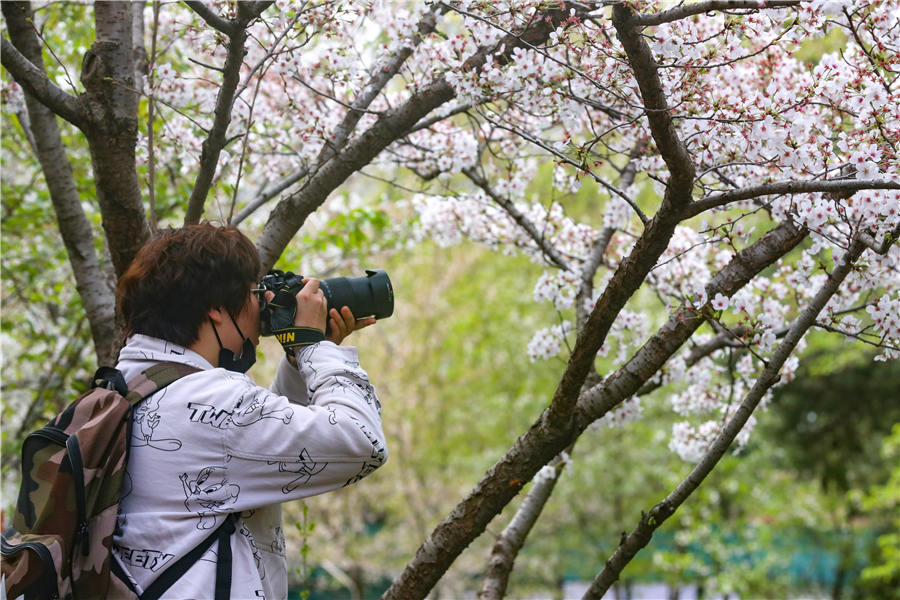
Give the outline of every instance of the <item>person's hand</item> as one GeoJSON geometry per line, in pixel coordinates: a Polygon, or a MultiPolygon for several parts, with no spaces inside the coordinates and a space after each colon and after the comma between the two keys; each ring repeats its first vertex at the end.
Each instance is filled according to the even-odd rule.
{"type": "Polygon", "coordinates": [[[312,278],[303,278],[304,287],[296,294],[297,310],[294,321],[295,326],[317,329],[324,334],[326,326],[327,308],[327,301],[323,292],[319,287],[319,280],[312,278]]]}
{"type": "Polygon", "coordinates": [[[331,308],[329,316],[329,324],[330,330],[326,339],[339,344],[352,332],[374,324],[377,320],[373,317],[369,317],[357,321],[354,317],[350,308],[344,305],[339,313],[338,309],[331,308]]]}

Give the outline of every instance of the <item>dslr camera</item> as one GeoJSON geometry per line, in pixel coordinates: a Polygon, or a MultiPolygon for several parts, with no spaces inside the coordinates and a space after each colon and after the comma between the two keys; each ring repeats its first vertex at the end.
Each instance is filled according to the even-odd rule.
{"type": "MultiPolygon", "coordinates": [[[[383,319],[393,315],[394,297],[391,281],[384,269],[368,269],[365,276],[353,277],[337,277],[320,280],[320,288],[326,297],[328,311],[334,308],[340,311],[343,306],[348,306],[356,319],[360,319],[373,316],[377,319],[383,319]]],[[[279,270],[272,270],[261,280],[260,287],[265,291],[271,291],[276,295],[270,302],[260,302],[260,334],[264,336],[273,335],[273,331],[292,326],[296,307],[296,295],[304,285],[303,276],[279,270]]]]}

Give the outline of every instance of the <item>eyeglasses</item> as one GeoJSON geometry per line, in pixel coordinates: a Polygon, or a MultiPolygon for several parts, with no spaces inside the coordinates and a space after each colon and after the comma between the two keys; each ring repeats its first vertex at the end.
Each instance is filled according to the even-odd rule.
{"type": "Polygon", "coordinates": [[[255,295],[261,311],[266,305],[266,300],[265,296],[266,288],[261,287],[251,288],[250,292],[255,295]]]}

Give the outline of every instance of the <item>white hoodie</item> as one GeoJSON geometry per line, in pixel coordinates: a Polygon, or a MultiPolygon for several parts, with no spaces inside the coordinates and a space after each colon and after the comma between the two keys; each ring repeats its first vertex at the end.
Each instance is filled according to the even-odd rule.
{"type": "MultiPolygon", "coordinates": [[[[342,347],[326,341],[305,348],[299,355],[298,369],[282,358],[271,391],[256,385],[248,376],[212,366],[199,354],[166,341],[142,335],[132,335],[121,352],[117,367],[128,380],[159,361],[181,362],[202,370],[178,380],[140,403],[134,411],[129,457],[119,519],[121,534],[114,537],[113,552],[141,593],[163,570],[206,539],[229,513],[239,512],[241,517],[231,538],[232,556],[231,598],[287,598],[287,576],[280,503],[326,492],[358,481],[386,462],[387,455],[379,402],[353,347],[342,347]]],[[[216,543],[164,594],[162,598],[213,598],[217,547],[216,543]]]]}

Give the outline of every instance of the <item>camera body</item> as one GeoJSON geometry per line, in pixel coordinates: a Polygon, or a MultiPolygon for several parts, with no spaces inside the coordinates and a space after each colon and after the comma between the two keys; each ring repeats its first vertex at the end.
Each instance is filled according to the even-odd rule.
{"type": "MultiPolygon", "coordinates": [[[[337,277],[320,280],[320,288],[326,297],[328,311],[334,308],[339,311],[344,306],[348,306],[356,319],[373,316],[377,319],[383,319],[392,315],[394,302],[393,287],[385,269],[366,269],[366,275],[358,277],[337,277]]],[[[260,304],[260,334],[264,336],[272,335],[273,331],[292,326],[296,307],[296,295],[303,286],[304,276],[278,270],[272,270],[260,281],[260,287],[275,294],[273,300],[260,304]]]]}

